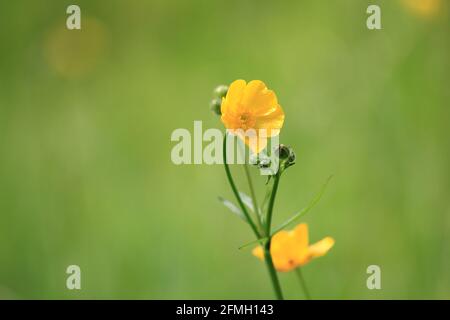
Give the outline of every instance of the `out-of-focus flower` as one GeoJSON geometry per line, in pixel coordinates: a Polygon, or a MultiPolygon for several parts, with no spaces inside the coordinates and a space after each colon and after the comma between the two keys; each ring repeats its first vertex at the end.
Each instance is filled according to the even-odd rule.
{"type": "Polygon", "coordinates": [[[236,80],[230,86],[226,95],[222,100],[221,109],[221,119],[227,129],[241,138],[249,147],[255,153],[260,153],[267,145],[267,138],[278,135],[283,125],[285,116],[274,92],[268,89],[262,81],[258,80],[251,81],[247,84],[245,80],[236,80]]]}
{"type": "Polygon", "coordinates": [[[83,18],[81,26],[81,30],[68,30],[64,24],[60,24],[49,31],[44,42],[44,55],[49,66],[58,74],[66,78],[79,78],[84,76],[93,70],[105,52],[108,40],[107,34],[107,30],[100,21],[93,18],[83,18]]]}
{"type": "Polygon", "coordinates": [[[420,16],[427,18],[435,16],[438,14],[442,7],[442,0],[401,0],[401,1],[405,7],[413,13],[420,16]]]}
{"type": "MultiPolygon", "coordinates": [[[[299,224],[293,230],[289,231],[284,230],[277,233],[272,237],[270,251],[275,268],[281,272],[285,272],[290,271],[309,262],[314,258],[325,255],[333,246],[335,241],[332,237],[327,237],[309,246],[308,228],[307,224],[299,224]]],[[[258,245],[252,252],[255,256],[262,260],[264,259],[264,252],[262,247],[258,245]]]]}

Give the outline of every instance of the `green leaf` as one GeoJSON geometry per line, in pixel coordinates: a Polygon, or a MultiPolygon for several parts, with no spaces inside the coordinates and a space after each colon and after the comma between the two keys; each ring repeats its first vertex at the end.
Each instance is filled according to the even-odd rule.
{"type": "MultiPolygon", "coordinates": [[[[293,215],[293,216],[278,227],[273,231],[270,237],[271,237],[275,234],[283,229],[299,218],[303,216],[315,206],[321,198],[325,191],[330,181],[333,176],[332,175],[328,177],[328,178],[324,184],[321,189],[305,208],[304,208],[297,213],[293,215]]],[[[261,243],[261,245],[264,241],[268,240],[269,237],[265,237],[263,238],[257,239],[247,243],[239,247],[239,250],[243,249],[249,246],[253,245],[257,243],[261,243]]]]}
{"type": "Polygon", "coordinates": [[[264,242],[264,241],[268,240],[268,237],[262,237],[264,238],[257,239],[247,243],[243,245],[238,248],[240,250],[245,248],[251,245],[258,243],[263,244],[264,242]]]}
{"type": "Polygon", "coordinates": [[[292,223],[296,220],[303,216],[313,208],[318,202],[321,198],[324,193],[329,182],[333,176],[332,175],[328,177],[328,178],[324,184],[319,192],[310,202],[307,206],[295,214],[290,218],[274,230],[272,234],[274,234],[283,229],[292,223]]]}
{"type": "Polygon", "coordinates": [[[238,207],[233,203],[230,201],[219,196],[218,199],[221,203],[240,218],[246,222],[248,222],[245,216],[239,207],[238,207]]]}
{"type": "Polygon", "coordinates": [[[249,196],[243,192],[239,191],[239,194],[244,204],[253,212],[255,212],[254,205],[253,206],[253,201],[250,196],[249,196]]]}

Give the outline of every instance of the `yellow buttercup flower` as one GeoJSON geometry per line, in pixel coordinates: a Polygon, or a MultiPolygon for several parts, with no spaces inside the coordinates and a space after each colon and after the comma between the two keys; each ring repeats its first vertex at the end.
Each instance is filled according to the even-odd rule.
{"type": "Polygon", "coordinates": [[[438,14],[441,9],[442,5],[442,0],[402,0],[402,2],[407,9],[416,14],[423,17],[432,17],[438,14]]]}
{"type": "Polygon", "coordinates": [[[236,80],[230,85],[226,97],[222,98],[221,111],[221,119],[227,129],[242,139],[254,153],[260,153],[267,145],[267,139],[274,136],[278,135],[283,125],[285,115],[280,105],[274,92],[268,89],[266,85],[260,80],[254,80],[247,83],[243,80],[236,80]]]}
{"type": "MultiPolygon", "coordinates": [[[[335,241],[332,237],[327,237],[309,246],[308,228],[307,224],[298,224],[296,228],[290,231],[281,231],[275,234],[272,238],[270,251],[275,268],[281,272],[285,272],[290,271],[298,267],[306,264],[314,258],[325,255],[333,246],[335,241]]],[[[252,252],[255,256],[262,260],[264,259],[264,254],[262,246],[257,246],[252,252]]]]}

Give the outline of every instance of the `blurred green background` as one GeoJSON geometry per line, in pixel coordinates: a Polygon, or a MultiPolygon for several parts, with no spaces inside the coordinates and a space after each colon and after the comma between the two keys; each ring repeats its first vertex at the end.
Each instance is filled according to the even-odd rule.
{"type": "MultiPolygon", "coordinates": [[[[66,30],[66,7],[74,1],[1,1],[0,12],[0,298],[178,298],[182,299],[273,298],[265,265],[251,255],[251,249],[236,249],[253,238],[250,229],[217,201],[218,195],[233,199],[221,165],[174,165],[170,158],[172,131],[177,128],[193,129],[193,120],[203,120],[203,128],[224,127],[208,108],[214,86],[238,79],[261,79],[276,92],[287,116],[280,140],[296,149],[298,163],[282,177],[274,219],[276,225],[307,204],[330,174],[335,175],[321,201],[303,221],[309,222],[311,242],[332,235],[337,243],[330,253],[303,268],[313,298],[336,299],[450,298],[450,146],[449,123],[450,44],[449,1],[432,0],[429,9],[410,5],[406,0],[272,1],[261,0],[239,1],[75,1],[81,7],[82,31],[66,30]],[[82,290],[67,291],[65,270],[70,263],[82,267],[82,290]],[[379,4],[382,11],[382,30],[371,31],[366,28],[367,5],[379,4]],[[368,290],[366,268],[373,263],[382,267],[382,290],[368,290]]],[[[303,298],[294,273],[279,275],[287,298],[303,298]]]]}

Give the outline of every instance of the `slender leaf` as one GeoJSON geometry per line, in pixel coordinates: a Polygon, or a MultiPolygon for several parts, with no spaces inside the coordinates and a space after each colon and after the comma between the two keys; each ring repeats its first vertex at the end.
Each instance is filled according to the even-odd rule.
{"type": "Polygon", "coordinates": [[[332,177],[331,175],[324,184],[321,189],[305,208],[304,208],[295,214],[290,218],[287,220],[274,230],[272,234],[274,234],[279,231],[283,229],[298,219],[303,216],[313,208],[318,202],[321,198],[325,191],[328,184],[332,177]]]}
{"type": "MultiPolygon", "coordinates": [[[[315,206],[321,198],[325,191],[330,181],[333,176],[332,175],[328,177],[328,178],[324,184],[321,189],[305,208],[304,208],[283,223],[272,232],[271,237],[278,232],[286,227],[299,218],[303,216],[315,206]]],[[[257,239],[247,243],[239,247],[239,249],[243,249],[249,246],[253,245],[257,243],[262,243],[266,240],[268,240],[268,236],[263,238],[257,239]]]]}
{"type": "Polygon", "coordinates": [[[252,212],[255,212],[254,205],[253,206],[253,201],[250,196],[249,196],[243,192],[239,191],[239,195],[240,195],[243,202],[252,212]]]}
{"type": "Polygon", "coordinates": [[[246,222],[248,222],[245,216],[239,207],[238,207],[233,203],[230,201],[219,196],[218,199],[221,203],[240,218],[246,222]]]}
{"type": "Polygon", "coordinates": [[[262,237],[264,238],[257,239],[247,243],[239,247],[239,250],[243,249],[251,245],[258,243],[263,244],[264,241],[268,240],[268,237],[262,237]]]}

